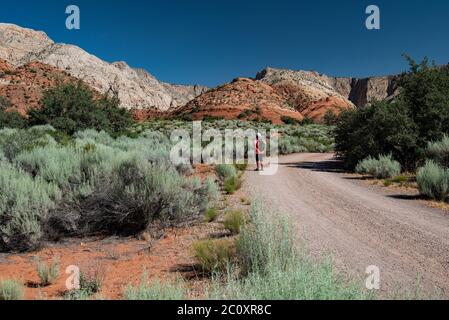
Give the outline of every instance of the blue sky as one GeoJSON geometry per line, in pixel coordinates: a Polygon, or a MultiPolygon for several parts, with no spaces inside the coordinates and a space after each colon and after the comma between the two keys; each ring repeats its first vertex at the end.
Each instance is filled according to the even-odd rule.
{"type": "Polygon", "coordinates": [[[311,1],[291,0],[225,0],[129,0],[125,1],[113,0],[15,0],[1,3],[0,21],[45,31],[54,41],[75,44],[107,61],[123,60],[136,67],[143,67],[163,81],[187,84],[195,83],[214,86],[240,76],[251,77],[267,66],[296,69],[314,70],[331,75],[360,77],[396,73],[404,70],[406,65],[400,54],[407,53],[418,59],[426,55],[440,64],[449,63],[449,1],[441,0],[340,0],[315,0],[311,1]],[[77,4],[81,11],[81,31],[70,31],[65,28],[65,7],[70,4],[77,4]],[[365,27],[365,8],[372,3],[381,8],[381,31],[368,31],[365,27]]]}

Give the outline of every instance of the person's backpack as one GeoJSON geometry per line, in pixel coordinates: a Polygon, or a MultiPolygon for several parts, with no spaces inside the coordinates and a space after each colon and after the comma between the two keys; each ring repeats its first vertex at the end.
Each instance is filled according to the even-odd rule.
{"type": "Polygon", "coordinates": [[[264,139],[259,139],[259,150],[263,153],[265,152],[266,148],[266,144],[264,139]]]}

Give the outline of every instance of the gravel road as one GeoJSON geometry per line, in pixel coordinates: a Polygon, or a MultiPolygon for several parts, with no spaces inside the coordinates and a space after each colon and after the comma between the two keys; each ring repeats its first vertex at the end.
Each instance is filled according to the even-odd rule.
{"type": "Polygon", "coordinates": [[[244,188],[245,192],[255,198],[261,199],[266,207],[282,214],[288,214],[297,225],[300,239],[305,239],[308,247],[313,255],[319,257],[330,254],[339,270],[351,275],[365,278],[366,266],[374,265],[379,267],[381,272],[381,296],[389,297],[400,288],[410,290],[416,288],[417,278],[420,277],[423,290],[433,292],[437,290],[444,298],[449,298],[449,214],[439,210],[430,208],[415,200],[395,194],[391,194],[379,187],[372,186],[338,170],[338,162],[334,161],[332,154],[296,154],[279,158],[279,171],[274,176],[261,176],[256,172],[247,172],[244,188]]]}

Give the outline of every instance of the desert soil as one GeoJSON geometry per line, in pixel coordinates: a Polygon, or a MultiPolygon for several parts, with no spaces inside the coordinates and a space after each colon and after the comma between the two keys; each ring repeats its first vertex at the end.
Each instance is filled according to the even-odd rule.
{"type": "Polygon", "coordinates": [[[381,296],[391,297],[399,290],[415,291],[418,277],[425,293],[437,294],[445,298],[449,298],[449,214],[442,210],[432,208],[415,199],[414,194],[405,194],[389,189],[371,185],[358,177],[339,170],[339,163],[333,160],[333,154],[297,154],[279,158],[279,171],[274,176],[262,176],[255,172],[247,172],[244,188],[245,192],[262,201],[265,207],[276,213],[290,216],[297,227],[300,240],[304,240],[310,253],[317,258],[331,255],[338,269],[344,273],[363,280],[367,266],[375,265],[379,267],[381,272],[381,296]]]}

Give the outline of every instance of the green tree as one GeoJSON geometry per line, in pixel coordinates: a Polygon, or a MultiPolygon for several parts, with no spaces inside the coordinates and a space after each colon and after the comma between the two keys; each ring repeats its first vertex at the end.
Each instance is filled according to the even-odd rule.
{"type": "Polygon", "coordinates": [[[375,157],[382,154],[392,154],[394,159],[398,160],[405,168],[410,168],[415,166],[416,153],[417,133],[416,127],[408,115],[406,107],[401,103],[377,102],[368,107],[354,111],[346,111],[342,113],[335,131],[336,135],[336,148],[338,155],[344,158],[347,165],[350,169],[354,169],[358,162],[370,156],[375,157]]]}
{"type": "Polygon", "coordinates": [[[115,133],[125,130],[132,122],[132,117],[129,112],[119,107],[119,100],[115,98],[110,98],[106,96],[96,99],[93,95],[92,91],[85,85],[80,82],[74,83],[62,84],[45,92],[41,101],[41,108],[29,111],[29,120],[31,125],[37,125],[50,124],[56,129],[71,134],[81,130],[88,129],[104,130],[110,133],[115,133]]]}
{"type": "Polygon", "coordinates": [[[434,63],[430,66],[427,58],[418,64],[411,57],[406,56],[410,66],[410,72],[403,74],[399,80],[399,84],[401,91],[399,98],[407,107],[410,117],[417,126],[418,132],[418,144],[420,148],[425,148],[428,142],[440,140],[443,138],[444,134],[449,132],[449,66],[437,67],[434,63]]]}
{"type": "Polygon", "coordinates": [[[392,102],[377,102],[370,106],[353,111],[344,113],[338,122],[336,133],[336,151],[344,159],[349,168],[353,168],[360,161],[370,156],[375,157],[381,154],[392,154],[395,159],[401,162],[402,166],[406,169],[412,170],[424,163],[428,141],[441,140],[449,131],[449,67],[439,67],[430,64],[426,58],[419,64],[407,56],[410,66],[410,70],[402,74],[398,82],[400,93],[392,102]]]}

